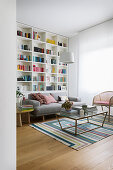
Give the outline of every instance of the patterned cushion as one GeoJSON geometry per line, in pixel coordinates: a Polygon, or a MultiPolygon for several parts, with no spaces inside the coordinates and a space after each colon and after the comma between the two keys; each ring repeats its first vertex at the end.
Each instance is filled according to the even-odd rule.
{"type": "Polygon", "coordinates": [[[32,93],[31,95],[33,99],[39,101],[41,105],[42,103],[43,105],[43,100],[35,93],[32,93]]]}
{"type": "Polygon", "coordinates": [[[47,105],[48,104],[53,103],[57,103],[57,102],[52,95],[46,96],[45,94],[44,97],[47,105]]]}
{"type": "Polygon", "coordinates": [[[46,99],[45,101],[44,95],[40,94],[42,93],[37,93],[37,94],[42,100],[44,105],[45,103],[46,105],[46,99]]]}
{"type": "Polygon", "coordinates": [[[64,101],[68,100],[68,97],[66,96],[58,96],[60,100],[60,101],[64,101]]]}

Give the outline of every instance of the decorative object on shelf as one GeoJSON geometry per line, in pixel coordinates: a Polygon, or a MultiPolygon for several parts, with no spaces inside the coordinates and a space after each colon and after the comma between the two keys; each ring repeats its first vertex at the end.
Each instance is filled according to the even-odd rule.
{"type": "Polygon", "coordinates": [[[71,102],[68,100],[66,101],[62,104],[62,108],[65,108],[66,111],[70,111],[73,104],[73,102],[71,102]]]}
{"type": "Polygon", "coordinates": [[[55,46],[55,40],[52,40],[47,38],[46,41],[48,43],[54,44],[55,46]]]}
{"type": "Polygon", "coordinates": [[[26,50],[30,51],[30,47],[28,45],[24,44],[20,44],[19,49],[22,50],[26,50]]]}
{"type": "Polygon", "coordinates": [[[56,64],[56,59],[51,59],[51,64],[56,64]]]}
{"type": "Polygon", "coordinates": [[[36,32],[33,31],[33,39],[35,40],[39,40],[40,42],[40,35],[36,32]]]}
{"type": "Polygon", "coordinates": [[[34,47],[34,52],[37,52],[44,53],[44,48],[34,47]]]}
{"type": "Polygon", "coordinates": [[[65,91],[66,89],[66,85],[64,86],[65,85],[61,86],[61,90],[65,91]]]}
{"type": "Polygon", "coordinates": [[[62,62],[66,64],[70,64],[75,62],[74,55],[72,52],[64,52],[66,51],[60,53],[60,62],[62,62]]]}
{"type": "Polygon", "coordinates": [[[62,46],[62,43],[58,42],[58,45],[61,46],[62,46]]]}

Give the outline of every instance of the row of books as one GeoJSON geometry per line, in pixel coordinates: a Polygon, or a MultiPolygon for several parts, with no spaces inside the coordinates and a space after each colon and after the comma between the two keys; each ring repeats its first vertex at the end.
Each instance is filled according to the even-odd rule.
{"type": "Polygon", "coordinates": [[[31,71],[31,69],[30,65],[19,65],[21,64],[17,65],[17,70],[26,71],[31,71]]]}
{"type": "Polygon", "coordinates": [[[33,65],[33,71],[36,72],[44,72],[44,68],[42,67],[38,67],[35,65],[33,65]]]}
{"type": "Polygon", "coordinates": [[[58,82],[66,82],[66,77],[58,77],[58,82]]]}
{"type": "Polygon", "coordinates": [[[44,91],[44,85],[42,84],[38,84],[40,85],[33,85],[33,91],[44,91]]]}
{"type": "Polygon", "coordinates": [[[33,81],[44,81],[44,76],[34,76],[33,79],[33,81]]]}
{"type": "Polygon", "coordinates": [[[66,74],[66,69],[59,69],[59,73],[66,74]]]}
{"type": "Polygon", "coordinates": [[[18,54],[18,59],[20,60],[31,61],[31,56],[21,55],[23,54],[18,54]]]}
{"type": "Polygon", "coordinates": [[[18,106],[18,110],[23,111],[29,111],[33,109],[33,105],[21,105],[23,106],[18,106]]]}

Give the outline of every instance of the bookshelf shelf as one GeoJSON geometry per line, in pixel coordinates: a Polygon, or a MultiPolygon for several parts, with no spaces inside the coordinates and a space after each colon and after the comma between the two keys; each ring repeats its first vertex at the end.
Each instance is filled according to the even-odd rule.
{"type": "Polygon", "coordinates": [[[29,41],[33,41],[32,40],[31,38],[28,38],[20,36],[17,35],[17,39],[29,41]]]}
{"type": "Polygon", "coordinates": [[[32,73],[32,71],[29,71],[17,70],[17,72],[23,72],[24,74],[24,72],[28,73],[32,73]]]}
{"type": "Polygon", "coordinates": [[[32,63],[32,61],[20,60],[16,60],[19,62],[30,63],[32,63]]]}
{"type": "Polygon", "coordinates": [[[35,83],[47,83],[44,81],[32,81],[35,83]]]}
{"type": "Polygon", "coordinates": [[[25,67],[30,69],[25,69],[26,70],[30,70],[32,71],[17,70],[17,78],[25,78],[25,80],[31,80],[29,81],[17,81],[17,86],[20,87],[22,92],[24,93],[35,92],[39,91],[43,92],[48,91],[46,92],[55,91],[67,91],[68,89],[68,64],[67,66],[62,63],[61,64],[59,60],[60,58],[60,53],[63,51],[68,51],[68,38],[52,33],[39,29],[35,27],[25,25],[17,22],[17,66],[22,66],[18,68],[20,69],[25,67]],[[60,68],[66,70],[66,74],[60,73],[59,72],[60,68]],[[53,90],[49,90],[48,86],[54,86],[53,90]],[[36,66],[36,70],[41,71],[43,70],[45,72],[40,72],[34,71],[36,66]],[[60,82],[57,80],[64,81],[66,82],[60,82]]]}
{"type": "Polygon", "coordinates": [[[46,65],[46,63],[36,62],[33,61],[33,64],[41,64],[46,65]]]}
{"type": "Polygon", "coordinates": [[[19,83],[32,83],[32,81],[16,81],[19,83]]]}
{"type": "Polygon", "coordinates": [[[33,51],[34,54],[41,55],[46,55],[46,53],[35,52],[33,51]]]}
{"type": "Polygon", "coordinates": [[[17,51],[29,53],[33,53],[32,52],[31,50],[26,50],[18,49],[17,51]]]}
{"type": "Polygon", "coordinates": [[[33,42],[40,44],[46,44],[46,42],[38,40],[34,40],[33,38],[33,42]]]}

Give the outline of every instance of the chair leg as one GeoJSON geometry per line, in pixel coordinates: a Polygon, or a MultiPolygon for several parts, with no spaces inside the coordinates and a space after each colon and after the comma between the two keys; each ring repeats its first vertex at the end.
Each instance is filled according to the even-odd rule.
{"type": "Polygon", "coordinates": [[[103,112],[103,106],[101,106],[102,110],[103,112]]]}
{"type": "Polygon", "coordinates": [[[108,118],[109,123],[110,121],[110,105],[109,107],[108,118]]]}
{"type": "Polygon", "coordinates": [[[45,121],[45,116],[43,114],[42,118],[43,116],[43,121],[45,121]]]}

